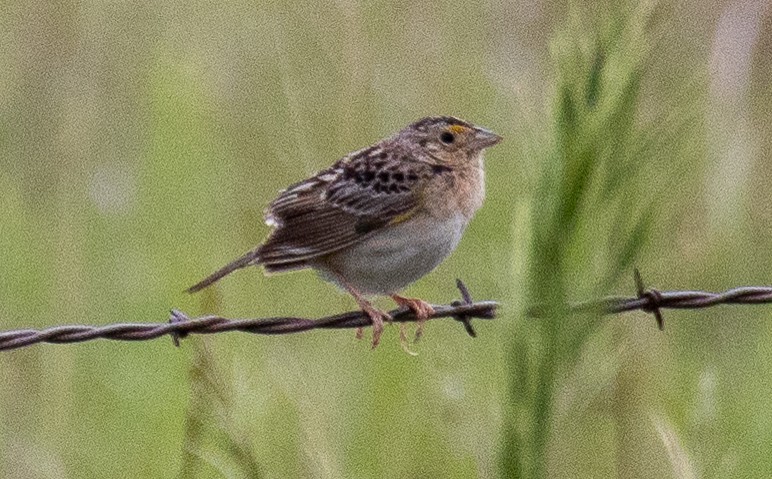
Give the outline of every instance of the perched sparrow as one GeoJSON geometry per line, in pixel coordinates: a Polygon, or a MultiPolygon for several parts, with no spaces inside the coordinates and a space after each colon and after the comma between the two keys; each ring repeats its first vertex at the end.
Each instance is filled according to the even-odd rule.
{"type": "Polygon", "coordinates": [[[383,321],[391,319],[388,314],[376,308],[366,299],[365,295],[388,295],[399,305],[411,308],[420,320],[428,318],[435,311],[423,300],[398,296],[398,292],[431,271],[455,249],[465,228],[484,199],[483,150],[501,141],[501,137],[487,130],[453,117],[428,117],[411,124],[391,137],[344,157],[327,169],[286,189],[268,206],[265,223],[275,228],[263,244],[189,288],[187,292],[197,292],[236,270],[251,265],[264,265],[266,272],[280,272],[310,267],[351,294],[365,313],[373,320],[373,347],[378,345],[383,329],[383,321]]]}

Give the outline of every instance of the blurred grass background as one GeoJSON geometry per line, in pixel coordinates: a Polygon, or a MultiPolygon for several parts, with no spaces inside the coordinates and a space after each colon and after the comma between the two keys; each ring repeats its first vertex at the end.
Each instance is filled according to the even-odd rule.
{"type": "Polygon", "coordinates": [[[648,283],[661,289],[722,289],[770,283],[772,232],[772,12],[767,1],[717,1],[648,3],[544,2],[330,2],[302,5],[291,2],[8,2],[0,10],[0,319],[2,330],[73,323],[160,322],[172,306],[193,314],[215,311],[230,316],[320,316],[353,308],[352,300],[307,272],[265,278],[257,269],[239,272],[204,295],[186,296],[181,290],[263,239],[262,209],[280,189],[425,115],[453,114],[490,128],[507,139],[487,154],[488,198],[455,254],[407,292],[441,304],[457,298],[453,279],[462,277],[476,297],[504,302],[500,320],[478,324],[474,341],[457,324],[429,324],[415,358],[402,353],[392,327],[376,352],[346,332],[321,332],[272,338],[236,334],[186,340],[179,351],[163,340],[138,344],[101,341],[69,346],[41,345],[0,355],[0,477],[116,477],[762,477],[771,470],[772,324],[769,307],[735,307],[667,313],[664,335],[644,313],[602,319],[568,316],[555,309],[545,321],[524,319],[528,304],[633,292],[632,265],[638,265],[648,283]]]}

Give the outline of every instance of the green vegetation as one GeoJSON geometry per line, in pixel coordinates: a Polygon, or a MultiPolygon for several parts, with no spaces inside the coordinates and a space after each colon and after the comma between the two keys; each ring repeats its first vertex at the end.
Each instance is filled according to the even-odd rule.
{"type": "Polygon", "coordinates": [[[462,5],[450,2],[297,4],[281,1],[267,3],[11,3],[0,14],[0,330],[76,323],[163,322],[170,307],[195,315],[214,312],[230,317],[321,316],[355,308],[352,300],[308,271],[265,278],[257,269],[240,271],[198,296],[185,295],[182,289],[259,242],[267,232],[261,209],[284,187],[424,115],[453,114],[485,126],[506,138],[487,154],[488,199],[453,256],[406,292],[440,304],[458,298],[453,281],[462,277],[476,299],[496,299],[504,304],[499,320],[476,323],[476,340],[453,322],[429,322],[412,358],[399,347],[397,327],[389,327],[375,352],[351,331],[320,331],[283,337],[259,337],[238,333],[186,338],[178,350],[167,339],[140,343],[97,341],[76,345],[42,345],[0,354],[0,477],[445,477],[762,477],[772,468],[770,394],[772,348],[771,305],[667,313],[664,334],[644,312],[610,317],[567,314],[561,304],[611,294],[634,295],[633,267],[656,288],[721,290],[736,286],[770,284],[772,238],[772,141],[769,21],[732,38],[731,31],[753,23],[724,21],[724,4],[631,2],[611,7],[590,2],[462,5]],[[527,318],[527,311],[538,305],[541,318],[527,318]]]}

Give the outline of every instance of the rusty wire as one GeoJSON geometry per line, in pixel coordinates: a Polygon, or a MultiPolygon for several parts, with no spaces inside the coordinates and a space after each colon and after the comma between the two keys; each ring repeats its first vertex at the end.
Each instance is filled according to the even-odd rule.
{"type": "Polygon", "coordinates": [[[755,287],[740,287],[717,293],[702,291],[660,291],[649,289],[642,295],[634,298],[618,297],[611,297],[569,305],[569,309],[573,312],[598,311],[603,314],[614,314],[638,310],[655,313],[661,309],[698,309],[716,306],[722,304],[753,304],[772,303],[772,287],[755,287]]]}
{"type": "MultiPolygon", "coordinates": [[[[254,319],[230,319],[212,315],[195,318],[189,318],[180,311],[172,310],[169,323],[129,323],[100,326],[84,326],[78,325],[60,326],[39,330],[28,329],[0,332],[0,351],[15,349],[42,342],[59,344],[88,341],[99,338],[128,341],[142,341],[170,335],[177,346],[179,339],[191,334],[211,334],[229,331],[238,331],[256,334],[272,335],[296,333],[316,329],[337,329],[366,327],[371,325],[371,319],[359,310],[317,319],[285,317],[254,319]]],[[[574,313],[616,314],[637,310],[654,314],[660,330],[664,328],[664,321],[660,309],[699,309],[724,304],[753,304],[772,303],[772,287],[740,287],[717,293],[702,291],[661,291],[645,288],[636,269],[635,274],[637,297],[612,296],[600,299],[565,305],[568,311],[574,313]]],[[[469,336],[476,336],[470,320],[474,318],[494,320],[499,303],[492,301],[473,302],[465,285],[458,279],[457,284],[464,301],[456,301],[448,305],[434,306],[435,312],[429,319],[453,318],[462,323],[469,336]]],[[[413,322],[417,320],[412,311],[401,308],[389,312],[395,322],[413,322]]],[[[528,315],[536,318],[549,314],[549,308],[537,307],[529,310],[528,315]]]]}
{"type": "MultiPolygon", "coordinates": [[[[171,336],[175,345],[179,345],[179,339],[191,334],[211,334],[229,331],[238,331],[256,334],[272,335],[296,333],[316,329],[335,329],[367,327],[371,325],[371,319],[361,311],[354,311],[317,319],[310,319],[291,317],[283,317],[252,319],[232,319],[211,315],[194,318],[190,318],[179,310],[172,310],[169,323],[128,323],[99,326],[72,325],[58,326],[40,330],[31,329],[0,332],[0,351],[20,348],[41,342],[61,344],[87,341],[99,338],[126,341],[140,341],[153,339],[167,335],[171,336]]],[[[429,319],[446,318],[450,317],[462,323],[467,333],[474,338],[475,332],[471,325],[470,318],[494,319],[498,303],[491,301],[473,302],[465,285],[458,279],[457,284],[464,301],[456,301],[448,305],[434,305],[435,312],[429,319]]],[[[389,312],[395,322],[415,322],[417,318],[413,312],[405,308],[401,308],[389,312]]]]}
{"type": "MultiPolygon", "coordinates": [[[[772,287],[741,287],[730,289],[720,293],[715,293],[703,291],[660,291],[652,288],[646,289],[641,278],[640,272],[636,269],[634,273],[637,296],[632,298],[628,297],[612,296],[594,300],[568,304],[564,308],[573,313],[580,313],[585,312],[605,315],[616,314],[638,310],[653,314],[660,330],[664,330],[664,319],[660,309],[699,309],[711,307],[723,304],[733,305],[738,304],[753,304],[772,303],[772,287]]],[[[529,310],[528,315],[537,318],[547,314],[548,308],[536,307],[529,310]]]]}

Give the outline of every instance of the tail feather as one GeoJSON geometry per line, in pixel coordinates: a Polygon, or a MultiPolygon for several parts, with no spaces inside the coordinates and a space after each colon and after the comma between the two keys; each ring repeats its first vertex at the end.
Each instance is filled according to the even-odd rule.
{"type": "Polygon", "coordinates": [[[241,257],[223,267],[218,270],[189,288],[185,291],[189,293],[194,293],[207,287],[236,270],[243,268],[255,263],[258,257],[258,248],[247,253],[241,257]]]}

